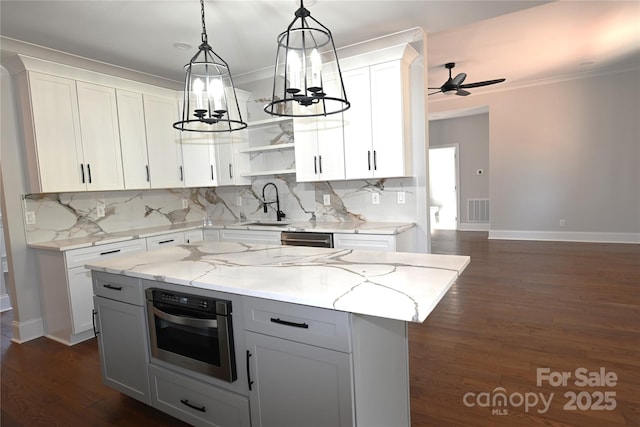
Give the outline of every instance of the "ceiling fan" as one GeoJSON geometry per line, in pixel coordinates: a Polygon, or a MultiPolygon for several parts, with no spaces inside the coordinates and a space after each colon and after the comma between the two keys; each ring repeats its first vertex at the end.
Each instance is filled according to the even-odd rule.
{"type": "Polygon", "coordinates": [[[455,76],[455,78],[452,78],[452,70],[455,66],[454,62],[444,64],[449,71],[449,78],[440,88],[427,88],[430,90],[437,90],[433,92],[427,94],[432,95],[439,93],[451,93],[455,90],[454,94],[461,96],[466,96],[471,93],[465,89],[473,88],[500,83],[505,81],[505,78],[484,81],[472,83],[462,84],[467,76],[467,73],[460,73],[455,76]]]}

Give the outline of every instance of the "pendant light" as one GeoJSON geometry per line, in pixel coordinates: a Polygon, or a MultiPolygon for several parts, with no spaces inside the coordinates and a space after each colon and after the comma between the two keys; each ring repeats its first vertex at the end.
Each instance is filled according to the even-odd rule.
{"type": "Polygon", "coordinates": [[[202,41],[197,52],[185,67],[186,72],[181,120],[173,124],[174,128],[182,131],[205,132],[229,132],[243,129],[248,126],[242,119],[232,79],[228,65],[221,57],[214,52],[208,42],[205,24],[204,0],[200,0],[202,27],[202,41]]]}
{"type": "Polygon", "coordinates": [[[295,17],[285,32],[281,33],[277,39],[278,43],[274,76],[272,99],[264,108],[265,112],[271,115],[289,117],[303,117],[324,116],[345,111],[350,107],[345,91],[334,42],[330,30],[311,16],[309,10],[305,8],[301,0],[299,9],[295,12],[295,17]]]}

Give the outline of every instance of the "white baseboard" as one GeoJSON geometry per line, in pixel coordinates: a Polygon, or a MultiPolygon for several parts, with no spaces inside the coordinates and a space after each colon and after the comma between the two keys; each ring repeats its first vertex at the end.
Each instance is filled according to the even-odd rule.
{"type": "Polygon", "coordinates": [[[14,320],[12,323],[12,341],[18,343],[22,343],[44,336],[44,327],[43,318],[38,318],[40,319],[36,319],[24,322],[18,322],[14,320]]]}
{"type": "Polygon", "coordinates": [[[640,233],[614,233],[592,232],[567,232],[545,231],[531,231],[509,230],[489,230],[489,239],[518,240],[555,241],[580,242],[607,243],[621,243],[640,244],[640,233]]]}

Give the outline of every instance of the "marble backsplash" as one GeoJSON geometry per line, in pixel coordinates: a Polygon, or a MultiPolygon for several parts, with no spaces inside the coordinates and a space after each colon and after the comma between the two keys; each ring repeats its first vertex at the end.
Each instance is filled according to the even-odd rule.
{"type": "MultiPolygon", "coordinates": [[[[309,220],[313,213],[318,221],[378,221],[413,222],[417,216],[415,203],[413,178],[401,178],[376,180],[299,183],[295,182],[295,174],[253,179],[251,186],[241,186],[151,190],[46,194],[31,194],[24,197],[24,212],[35,212],[36,223],[25,225],[27,242],[31,243],[74,238],[184,222],[202,221],[208,217],[213,221],[246,220],[275,220],[275,204],[269,204],[267,214],[263,210],[263,187],[268,182],[273,182],[278,188],[281,209],[286,215],[285,220],[309,220]],[[97,203],[104,203],[105,217],[97,217],[97,203]],[[405,204],[397,204],[397,191],[405,191],[405,204]],[[371,198],[373,191],[380,194],[380,203],[373,206],[371,198]],[[329,194],[331,203],[327,207],[323,203],[324,194],[329,194]]],[[[275,190],[270,186],[265,188],[265,198],[267,202],[275,201],[275,190]]]]}

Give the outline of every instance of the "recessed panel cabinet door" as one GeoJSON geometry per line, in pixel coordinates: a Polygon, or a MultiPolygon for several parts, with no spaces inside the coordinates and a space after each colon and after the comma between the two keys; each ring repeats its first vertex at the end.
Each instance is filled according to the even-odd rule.
{"type": "Polygon", "coordinates": [[[143,95],[149,164],[151,184],[151,188],[172,188],[184,186],[184,175],[179,131],[175,130],[172,126],[178,119],[178,105],[175,99],[143,95]]]}
{"type": "Polygon", "coordinates": [[[246,342],[249,353],[250,380],[253,381],[250,392],[250,402],[252,426],[259,427],[304,426],[309,427],[345,427],[354,425],[352,376],[350,354],[335,351],[251,332],[245,332],[246,342]]]}
{"type": "Polygon", "coordinates": [[[371,90],[371,104],[372,144],[374,152],[374,177],[394,177],[405,176],[405,138],[409,138],[409,96],[406,83],[409,78],[406,66],[402,66],[401,61],[392,61],[387,63],[379,64],[370,67],[371,90]]]}
{"type": "Polygon", "coordinates": [[[124,180],[125,189],[145,189],[150,188],[150,183],[148,159],[143,98],[142,94],[118,89],[116,91],[122,155],[124,180]]]}
{"type": "Polygon", "coordinates": [[[151,396],[149,378],[147,367],[149,357],[147,340],[148,335],[144,307],[96,296],[94,302],[96,313],[97,334],[101,368],[103,381],[108,385],[125,394],[149,405],[151,404],[151,396]]]}
{"type": "Polygon", "coordinates": [[[371,178],[373,173],[372,156],[372,144],[371,101],[369,67],[347,71],[343,75],[345,90],[351,102],[350,109],[344,112],[344,131],[345,171],[346,179],[362,179],[371,178]]]}
{"type": "Polygon", "coordinates": [[[187,187],[202,187],[213,186],[215,183],[216,166],[215,168],[215,156],[213,142],[213,138],[210,133],[198,132],[191,132],[183,131],[181,137],[181,143],[184,172],[184,185],[187,187]]]}
{"type": "Polygon", "coordinates": [[[114,88],[82,82],[77,82],[77,91],[85,170],[85,178],[88,190],[117,190],[124,189],[117,106],[116,97],[114,88]]]}
{"type": "Polygon", "coordinates": [[[34,134],[35,155],[37,162],[37,175],[39,179],[39,189],[32,182],[32,190],[43,192],[83,191],[87,188],[82,179],[83,154],[77,100],[76,81],[34,72],[28,72],[28,78],[32,125],[34,134]]]}

